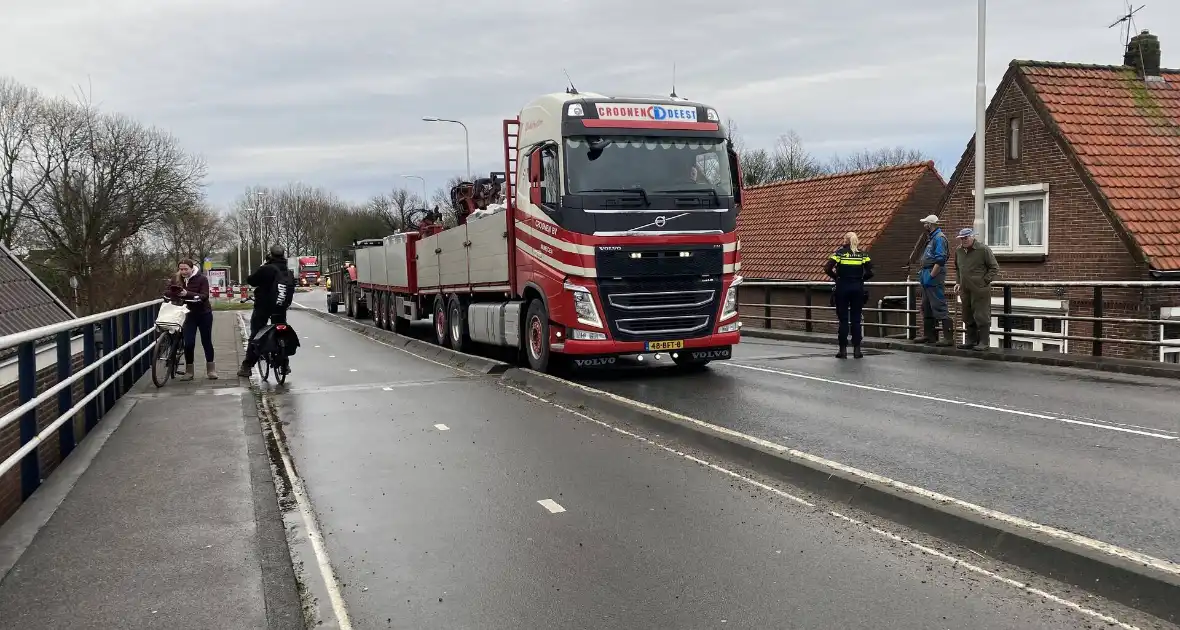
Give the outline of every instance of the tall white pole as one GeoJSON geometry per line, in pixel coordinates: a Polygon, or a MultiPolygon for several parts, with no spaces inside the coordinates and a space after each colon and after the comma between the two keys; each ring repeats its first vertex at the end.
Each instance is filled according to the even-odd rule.
{"type": "Polygon", "coordinates": [[[977,65],[975,155],[974,159],[975,169],[975,203],[974,208],[975,228],[981,231],[985,226],[986,212],[985,185],[985,152],[986,110],[987,104],[986,81],[986,48],[985,44],[986,32],[986,0],[977,0],[978,7],[977,30],[977,65]]]}
{"type": "Polygon", "coordinates": [[[239,234],[239,241],[237,247],[237,268],[236,281],[240,284],[242,280],[242,248],[241,237],[239,234]]]}
{"type": "Polygon", "coordinates": [[[468,129],[465,124],[461,121],[453,119],[444,119],[436,117],[423,117],[422,120],[428,122],[441,122],[457,124],[463,128],[465,136],[466,158],[466,173],[467,181],[471,181],[470,151],[469,134],[468,129]]]}

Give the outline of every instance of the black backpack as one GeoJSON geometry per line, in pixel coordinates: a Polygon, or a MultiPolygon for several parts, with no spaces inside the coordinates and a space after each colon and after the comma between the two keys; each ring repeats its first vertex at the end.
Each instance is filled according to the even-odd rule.
{"type": "Polygon", "coordinates": [[[282,309],[286,309],[291,305],[295,292],[296,283],[294,274],[288,266],[282,266],[277,269],[275,285],[275,302],[274,307],[282,309]]]}

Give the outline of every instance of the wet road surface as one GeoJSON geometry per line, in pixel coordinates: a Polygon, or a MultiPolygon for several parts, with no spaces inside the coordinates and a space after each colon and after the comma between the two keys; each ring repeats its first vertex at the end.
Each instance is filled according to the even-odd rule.
{"type": "MultiPolygon", "coordinates": [[[[702,374],[682,374],[667,364],[606,372],[583,372],[569,377],[588,385],[987,507],[1180,563],[1180,492],[1180,384],[1173,380],[1109,374],[1092,371],[899,352],[868,351],[865,360],[835,360],[833,347],[746,337],[735,349],[734,361],[714,363],[702,374]]],[[[325,310],[323,294],[300,294],[308,307],[325,310]]],[[[430,327],[419,327],[414,334],[428,339],[430,327]]]]}
{"type": "Polygon", "coordinates": [[[1180,384],[1169,380],[901,352],[874,353],[859,361],[834,359],[832,347],[746,337],[730,363],[716,362],[705,372],[687,375],[648,366],[613,374],[583,372],[576,381],[980,505],[1174,561],[1180,561],[1180,490],[1180,384]]]}
{"type": "Polygon", "coordinates": [[[471,377],[411,356],[304,313],[292,312],[290,320],[304,340],[286,388],[273,395],[292,456],[315,511],[354,628],[497,628],[1071,628],[1106,627],[1094,619],[951,564],[746,480],[511,390],[486,377],[471,377]]]}

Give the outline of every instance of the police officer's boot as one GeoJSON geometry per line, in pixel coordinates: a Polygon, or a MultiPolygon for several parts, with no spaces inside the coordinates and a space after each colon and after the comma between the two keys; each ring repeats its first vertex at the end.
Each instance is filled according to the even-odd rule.
{"type": "Polygon", "coordinates": [[[939,346],[948,347],[953,346],[954,334],[954,327],[953,320],[949,319],[942,320],[943,338],[936,344],[939,346]]]}
{"type": "Polygon", "coordinates": [[[859,359],[863,358],[863,354],[860,345],[854,345],[854,353],[853,355],[855,359],[859,359]]]}
{"type": "Polygon", "coordinates": [[[846,348],[847,347],[845,343],[841,343],[839,347],[839,352],[834,356],[839,359],[844,359],[847,357],[846,348]]]}

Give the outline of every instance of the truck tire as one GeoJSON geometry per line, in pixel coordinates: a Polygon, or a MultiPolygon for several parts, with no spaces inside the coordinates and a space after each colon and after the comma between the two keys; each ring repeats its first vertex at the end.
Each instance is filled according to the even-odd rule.
{"type": "Polygon", "coordinates": [[[360,320],[368,319],[372,317],[372,313],[369,307],[370,305],[368,300],[362,301],[361,297],[363,293],[357,299],[357,319],[360,320]]]}
{"type": "Polygon", "coordinates": [[[381,306],[382,320],[382,328],[387,331],[393,329],[396,316],[394,312],[394,297],[392,293],[383,293],[381,306]]]}
{"type": "Polygon", "coordinates": [[[448,303],[448,322],[450,330],[450,345],[452,349],[458,352],[467,352],[471,344],[470,338],[468,334],[464,305],[458,296],[452,296],[448,303]]]}
{"type": "Polygon", "coordinates": [[[444,297],[440,294],[435,298],[432,309],[434,333],[436,343],[440,346],[445,347],[449,346],[449,339],[450,329],[447,323],[447,305],[444,297]]]}
{"type": "Polygon", "coordinates": [[[333,293],[328,293],[326,301],[327,301],[327,312],[333,314],[338,313],[338,304],[333,298],[333,293]]]}
{"type": "Polygon", "coordinates": [[[550,360],[549,331],[548,313],[543,300],[535,299],[529,303],[525,319],[523,335],[524,354],[530,368],[536,371],[544,373],[548,371],[550,360]]]}
{"type": "Polygon", "coordinates": [[[384,294],[380,292],[372,292],[371,297],[373,302],[373,306],[372,310],[374,323],[379,329],[387,329],[387,325],[384,294]]]}

